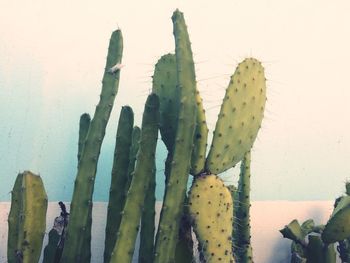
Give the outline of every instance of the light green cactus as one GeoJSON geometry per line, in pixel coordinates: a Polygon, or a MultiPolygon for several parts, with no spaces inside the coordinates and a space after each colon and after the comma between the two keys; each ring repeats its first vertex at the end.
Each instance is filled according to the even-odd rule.
{"type": "Polygon", "coordinates": [[[210,150],[206,162],[206,170],[216,174],[221,173],[234,166],[243,159],[245,153],[250,150],[255,140],[263,118],[266,99],[266,81],[264,73],[264,69],[259,61],[253,58],[248,58],[239,64],[235,72],[231,78],[222,104],[216,125],[210,150]]]}
{"type": "Polygon", "coordinates": [[[18,175],[12,191],[11,207],[8,219],[8,238],[7,259],[9,263],[38,263],[41,254],[42,244],[46,228],[47,197],[41,177],[30,172],[30,171],[26,171],[18,175]]]}
{"type": "Polygon", "coordinates": [[[196,177],[191,188],[189,195],[189,204],[191,217],[194,221],[193,226],[197,237],[200,243],[205,260],[206,263],[219,262],[234,262],[232,250],[232,243],[231,236],[233,228],[232,226],[233,218],[233,206],[231,193],[218,176],[214,175],[207,175],[196,177]]]}

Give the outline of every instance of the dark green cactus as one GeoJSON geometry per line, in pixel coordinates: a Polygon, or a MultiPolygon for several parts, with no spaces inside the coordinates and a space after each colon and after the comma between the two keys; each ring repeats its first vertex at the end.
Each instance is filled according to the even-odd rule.
{"type": "Polygon", "coordinates": [[[193,247],[192,230],[190,214],[189,215],[189,210],[188,197],[186,196],[184,204],[182,216],[180,221],[180,225],[178,241],[176,245],[175,258],[175,262],[180,263],[192,263],[194,262],[193,247]]]}
{"type": "Polygon", "coordinates": [[[25,172],[18,174],[12,192],[11,207],[8,220],[8,242],[7,257],[9,263],[37,263],[40,257],[46,226],[47,197],[41,177],[25,170],[25,172]]]}
{"type": "Polygon", "coordinates": [[[122,212],[122,218],[117,236],[116,244],[112,253],[110,263],[114,263],[121,262],[126,263],[131,262],[135,246],[135,242],[139,227],[139,223],[141,218],[142,210],[144,206],[145,197],[154,173],[155,161],[155,153],[158,135],[159,115],[159,103],[157,95],[151,93],[148,97],[143,115],[140,144],[134,173],[127,196],[124,208],[122,212]]]}
{"type": "Polygon", "coordinates": [[[167,181],[165,194],[156,238],[155,255],[155,263],[174,262],[176,245],[179,231],[179,224],[183,208],[183,203],[185,198],[192,151],[194,137],[196,118],[196,100],[195,102],[196,88],[195,71],[191,48],[186,26],[183,15],[180,11],[176,10],[172,16],[176,48],[177,81],[177,85],[179,89],[180,103],[175,142],[169,177],[167,181]]]}
{"type": "Polygon", "coordinates": [[[116,30],[111,37],[104,75],[102,83],[102,89],[99,102],[96,108],[94,116],[91,122],[89,130],[79,163],[78,168],[71,205],[70,216],[70,220],[67,233],[66,242],[61,262],[68,263],[76,263],[83,262],[84,246],[83,248],[84,240],[88,235],[86,234],[89,217],[89,212],[92,205],[92,198],[96,173],[98,160],[102,143],[105,133],[106,126],[111,112],[118,89],[120,72],[118,69],[118,63],[121,63],[122,53],[123,47],[121,30],[116,30]]]}
{"type": "Polygon", "coordinates": [[[334,244],[324,244],[321,239],[322,238],[318,235],[309,235],[309,241],[306,250],[307,263],[335,263],[336,261],[336,253],[334,248],[334,244]]]}
{"type": "MultiPolygon", "coordinates": [[[[79,164],[80,158],[82,153],[90,126],[91,122],[91,118],[89,114],[85,113],[81,115],[79,125],[79,129],[78,150],[78,166],[79,164]]],[[[85,235],[86,235],[83,241],[83,247],[82,251],[85,251],[82,255],[82,262],[90,263],[91,259],[91,241],[92,219],[92,206],[89,207],[88,215],[88,219],[86,227],[85,235]]],[[[62,251],[59,252],[60,256],[62,255],[62,251]]]]}
{"type": "Polygon", "coordinates": [[[110,261],[110,256],[114,248],[117,237],[118,230],[121,220],[122,215],[121,214],[125,203],[127,188],[130,148],[132,144],[132,135],[134,119],[134,115],[131,107],[127,106],[122,107],[119,119],[117,132],[112,172],[107,215],[107,220],[105,232],[105,239],[104,262],[107,263],[110,261]]]}
{"type": "Polygon", "coordinates": [[[156,168],[154,162],[153,173],[154,174],[150,174],[150,180],[148,189],[145,198],[144,205],[141,218],[140,243],[139,255],[138,260],[139,263],[153,263],[154,257],[154,246],[155,224],[155,208],[156,200],[155,196],[156,184],[156,168]]]}
{"type": "Polygon", "coordinates": [[[248,58],[239,64],[235,72],[231,78],[220,110],[219,117],[217,121],[211,146],[206,162],[206,170],[212,173],[218,174],[234,166],[243,159],[245,153],[250,150],[255,140],[263,119],[266,97],[266,81],[264,73],[264,69],[259,61],[253,58],[248,58]]]}
{"type": "MultiPolygon", "coordinates": [[[[168,150],[168,162],[171,162],[174,148],[176,128],[177,128],[178,115],[180,102],[179,101],[179,89],[177,85],[176,59],[175,54],[166,54],[161,57],[156,64],[153,79],[153,92],[159,96],[160,100],[160,111],[161,115],[160,128],[162,139],[168,150]]],[[[202,172],[204,168],[206,154],[208,130],[206,122],[205,112],[202,99],[198,90],[196,92],[197,112],[196,129],[194,139],[194,143],[191,161],[191,168],[190,172],[192,175],[196,175],[202,172]]]]}
{"type": "Polygon", "coordinates": [[[250,169],[251,155],[248,151],[244,156],[244,158],[241,164],[241,170],[237,189],[236,194],[234,206],[235,206],[234,211],[235,217],[233,235],[234,244],[235,250],[234,249],[235,258],[238,262],[243,263],[253,263],[253,258],[252,249],[250,237],[251,237],[250,230],[250,178],[251,174],[250,169]]]}
{"type": "Polygon", "coordinates": [[[132,143],[129,154],[129,158],[128,175],[128,181],[126,186],[125,189],[129,189],[132,179],[136,161],[137,155],[137,153],[139,149],[139,144],[141,132],[141,129],[137,126],[136,125],[133,129],[132,134],[132,143]]]}
{"type": "Polygon", "coordinates": [[[81,115],[79,123],[79,130],[78,149],[78,156],[77,154],[78,164],[81,156],[81,155],[86,139],[90,125],[91,121],[91,118],[89,114],[87,113],[85,113],[81,115]]]}
{"type": "Polygon", "coordinates": [[[322,233],[322,239],[324,243],[329,244],[343,240],[350,237],[350,196],[343,196],[340,200],[336,206],[329,220],[326,225],[324,230],[322,233]]]}

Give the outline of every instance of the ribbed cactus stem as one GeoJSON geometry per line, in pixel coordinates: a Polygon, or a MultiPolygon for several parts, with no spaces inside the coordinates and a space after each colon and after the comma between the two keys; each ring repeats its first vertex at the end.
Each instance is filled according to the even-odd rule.
{"type": "Polygon", "coordinates": [[[46,194],[43,183],[40,177],[28,171],[25,171],[17,176],[12,192],[11,207],[8,220],[8,224],[9,228],[8,233],[8,240],[7,259],[9,263],[38,263],[41,254],[42,244],[46,228],[47,195],[46,194]]]}
{"type": "Polygon", "coordinates": [[[141,133],[141,129],[137,126],[136,125],[133,129],[132,134],[132,143],[129,154],[129,158],[128,175],[128,181],[126,186],[125,189],[129,189],[132,179],[135,167],[137,157],[137,153],[139,149],[139,144],[141,133]]]}
{"type": "MultiPolygon", "coordinates": [[[[86,140],[87,136],[90,126],[91,122],[91,118],[89,114],[85,113],[81,115],[79,123],[79,128],[78,149],[78,167],[81,156],[86,140]]],[[[88,215],[88,219],[86,227],[84,242],[82,252],[83,250],[82,258],[82,262],[84,262],[89,263],[91,259],[91,242],[92,220],[92,206],[90,206],[89,209],[88,215]]],[[[62,251],[60,251],[60,258],[62,254],[62,251]]]]}
{"type": "Polygon", "coordinates": [[[235,217],[233,234],[234,240],[234,252],[237,262],[244,263],[252,263],[253,261],[250,230],[250,178],[251,174],[250,170],[251,156],[250,152],[247,152],[244,156],[244,158],[241,164],[241,170],[237,189],[236,193],[235,204],[235,217]]]}
{"type": "Polygon", "coordinates": [[[133,129],[134,115],[131,107],[125,105],[121,110],[118,125],[114,155],[114,159],[113,163],[110,188],[106,227],[105,232],[105,239],[104,262],[107,263],[110,261],[110,256],[116,243],[118,229],[120,224],[122,215],[121,215],[125,202],[127,189],[128,177],[129,160],[130,148],[132,144],[132,133],[133,129]]]}
{"type": "Polygon", "coordinates": [[[92,205],[92,198],[99,155],[106,128],[118,89],[120,72],[116,67],[121,61],[123,48],[121,31],[117,30],[112,34],[109,46],[105,71],[102,83],[102,89],[99,102],[96,108],[89,130],[81,157],[79,163],[78,170],[75,182],[73,195],[70,212],[70,220],[67,233],[66,241],[61,262],[68,263],[76,263],[83,262],[83,246],[89,218],[89,210],[92,205]]]}
{"type": "Polygon", "coordinates": [[[78,148],[78,156],[77,154],[78,164],[83,150],[83,149],[86,139],[90,125],[91,121],[91,118],[89,114],[87,113],[85,113],[81,115],[79,123],[79,129],[78,148]]]}
{"type": "Polygon", "coordinates": [[[154,174],[155,160],[155,153],[158,135],[159,115],[159,103],[157,95],[151,94],[147,99],[143,116],[141,131],[141,137],[134,174],[131,182],[124,208],[122,212],[122,218],[117,235],[117,240],[113,251],[111,255],[110,263],[115,263],[120,262],[127,263],[131,262],[134,251],[136,237],[139,229],[139,225],[146,196],[146,192],[149,187],[151,179],[154,174]]]}
{"type": "Polygon", "coordinates": [[[153,173],[149,175],[151,176],[148,189],[146,195],[144,204],[144,208],[142,212],[141,222],[140,239],[140,245],[138,263],[153,263],[154,257],[154,246],[155,224],[155,208],[156,200],[155,196],[156,184],[156,168],[154,163],[153,173]]]}
{"type": "Polygon", "coordinates": [[[177,79],[178,83],[180,100],[179,113],[174,149],[169,178],[168,177],[166,188],[156,239],[155,256],[155,263],[174,262],[176,245],[178,237],[180,219],[182,214],[183,204],[185,198],[192,151],[195,127],[196,119],[196,104],[195,100],[196,88],[195,72],[189,38],[183,15],[180,11],[176,10],[172,16],[176,48],[177,79]]]}

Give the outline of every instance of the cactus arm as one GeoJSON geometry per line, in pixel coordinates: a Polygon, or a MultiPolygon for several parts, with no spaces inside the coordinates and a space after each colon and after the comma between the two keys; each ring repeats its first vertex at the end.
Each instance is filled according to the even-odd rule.
{"type": "MultiPolygon", "coordinates": [[[[79,162],[83,149],[89,129],[91,122],[91,118],[89,114],[85,113],[81,115],[79,125],[79,129],[78,150],[78,164],[79,166],[79,162]]],[[[82,261],[87,263],[90,262],[91,258],[91,240],[92,218],[92,206],[89,207],[87,226],[86,224],[86,230],[83,247],[82,251],[85,251],[82,255],[82,261]]],[[[62,254],[62,251],[60,251],[60,258],[62,254]]]]}
{"type": "Polygon", "coordinates": [[[11,206],[9,217],[8,258],[8,262],[13,263],[21,262],[22,263],[37,263],[40,257],[44,235],[46,227],[47,196],[42,181],[40,177],[26,170],[24,173],[18,175],[12,193],[12,200],[14,202],[11,206]]]}
{"type": "Polygon", "coordinates": [[[251,156],[250,152],[247,152],[241,164],[241,170],[237,189],[236,194],[237,196],[235,204],[235,216],[233,236],[234,244],[235,249],[236,247],[235,257],[238,262],[247,263],[253,262],[252,253],[252,249],[250,237],[250,178],[251,174],[250,170],[251,156]]]}
{"type": "Polygon", "coordinates": [[[78,148],[78,156],[77,154],[78,162],[79,162],[81,155],[85,142],[90,125],[91,122],[91,118],[89,114],[85,113],[81,115],[79,123],[79,129],[78,148]]]}
{"type": "Polygon", "coordinates": [[[310,263],[335,263],[336,261],[336,253],[333,244],[327,245],[329,244],[324,244],[321,239],[320,236],[309,235],[309,243],[308,243],[306,255],[307,255],[307,262],[310,263]]]}
{"type": "Polygon", "coordinates": [[[122,35],[120,30],[116,30],[112,35],[110,42],[105,71],[102,83],[102,89],[99,102],[96,108],[94,116],[91,122],[89,130],[81,157],[75,182],[73,195],[71,205],[70,222],[68,228],[65,246],[63,253],[61,262],[70,263],[76,263],[81,262],[83,251],[83,241],[85,237],[86,228],[88,221],[89,207],[92,206],[92,199],[98,159],[107,124],[118,89],[119,82],[120,70],[112,73],[107,71],[116,64],[121,62],[122,52],[122,35]]]}
{"type": "Polygon", "coordinates": [[[140,144],[134,173],[122,214],[123,214],[119,229],[117,236],[117,240],[113,251],[111,255],[110,263],[114,263],[121,262],[126,263],[131,262],[135,246],[135,242],[139,227],[139,223],[145,199],[146,191],[148,188],[151,177],[154,172],[155,153],[158,133],[159,115],[159,103],[157,95],[151,93],[148,97],[145,107],[142,123],[140,144]]]}
{"type": "Polygon", "coordinates": [[[153,168],[152,174],[150,174],[150,180],[148,189],[146,195],[144,204],[144,208],[142,212],[141,222],[140,239],[139,259],[138,263],[153,263],[154,257],[154,245],[155,223],[155,206],[156,200],[155,196],[156,180],[156,168],[155,163],[153,163],[154,167],[153,168]]]}
{"type": "Polygon", "coordinates": [[[218,174],[234,166],[243,159],[245,153],[250,150],[255,140],[263,119],[266,97],[266,82],[264,74],[264,69],[259,61],[253,58],[248,58],[239,64],[229,83],[220,111],[218,120],[217,120],[211,147],[206,160],[206,170],[212,173],[218,174]],[[231,138],[229,141],[227,138],[231,138]]]}
{"type": "Polygon", "coordinates": [[[125,202],[127,189],[129,160],[130,149],[132,142],[132,133],[133,129],[134,115],[131,107],[125,105],[121,110],[118,125],[112,171],[107,214],[107,219],[105,231],[105,239],[104,262],[108,263],[117,238],[117,234],[121,219],[121,215],[125,202]]]}
{"type": "Polygon", "coordinates": [[[176,48],[177,76],[180,98],[179,114],[172,162],[166,190],[160,217],[160,221],[156,237],[155,256],[155,263],[174,262],[176,245],[178,236],[180,219],[181,217],[183,204],[186,192],[194,136],[196,117],[196,109],[195,96],[196,86],[194,65],[192,55],[188,34],[183,15],[180,11],[176,10],[172,16],[176,48]]]}
{"type": "Polygon", "coordinates": [[[128,174],[128,180],[125,189],[129,189],[133,174],[135,166],[137,155],[137,153],[139,149],[139,142],[140,138],[141,130],[138,126],[136,126],[133,128],[132,135],[132,144],[130,149],[129,158],[129,162],[127,176],[128,174]]]}

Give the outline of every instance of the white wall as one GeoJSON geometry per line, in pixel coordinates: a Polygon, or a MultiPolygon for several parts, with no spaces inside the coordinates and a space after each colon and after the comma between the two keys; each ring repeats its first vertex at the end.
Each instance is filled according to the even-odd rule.
{"type": "MultiPolygon", "coordinates": [[[[333,201],[313,201],[301,202],[279,201],[259,201],[252,203],[251,211],[252,239],[253,251],[255,262],[260,263],[285,263],[289,262],[290,250],[290,241],[282,238],[279,232],[284,226],[294,219],[298,219],[300,223],[307,219],[313,218],[316,224],[325,224],[333,210],[333,201]]],[[[92,246],[92,263],[98,263],[102,262],[103,255],[104,237],[107,203],[95,203],[93,213],[92,246]]],[[[9,203],[3,203],[0,203],[0,262],[6,262],[7,218],[9,207],[9,203]]],[[[47,233],[51,229],[53,220],[60,213],[57,203],[50,203],[47,216],[47,233]]],[[[159,212],[160,204],[159,202],[157,211],[159,212]]],[[[159,213],[156,214],[158,219],[159,213]]]]}

